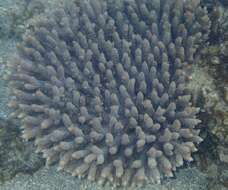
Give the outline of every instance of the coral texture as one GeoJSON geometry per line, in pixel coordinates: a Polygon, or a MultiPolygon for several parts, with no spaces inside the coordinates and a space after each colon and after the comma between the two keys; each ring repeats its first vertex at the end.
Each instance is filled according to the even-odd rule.
{"type": "Polygon", "coordinates": [[[113,1],[88,0],[90,1],[78,1],[56,11],[49,17],[40,20],[33,29],[27,32],[18,48],[19,54],[12,63],[11,85],[14,98],[9,104],[17,110],[13,114],[22,120],[23,136],[26,140],[33,139],[37,148],[37,152],[42,152],[48,165],[58,162],[59,168],[69,172],[74,176],[84,177],[102,184],[109,181],[115,185],[141,185],[148,181],[159,182],[163,176],[171,177],[176,168],[183,165],[184,161],[192,161],[191,153],[197,150],[195,145],[203,141],[196,126],[200,122],[195,116],[199,110],[191,105],[190,96],[186,89],[187,72],[188,64],[193,63],[199,46],[207,37],[209,22],[206,10],[202,8],[197,0],[153,0],[113,1]]]}

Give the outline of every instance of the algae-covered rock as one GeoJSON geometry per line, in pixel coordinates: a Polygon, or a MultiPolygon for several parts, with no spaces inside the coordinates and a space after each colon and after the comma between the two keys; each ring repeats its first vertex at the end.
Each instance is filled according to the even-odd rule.
{"type": "Polygon", "coordinates": [[[204,129],[201,134],[205,139],[199,148],[199,152],[196,156],[197,163],[199,167],[207,176],[209,182],[207,186],[207,190],[222,189],[226,189],[228,186],[228,131],[228,9],[223,7],[218,1],[207,1],[207,5],[212,23],[211,28],[210,39],[208,40],[208,44],[203,47],[197,64],[193,68],[193,72],[188,87],[193,95],[193,102],[196,106],[201,108],[200,118],[202,121],[202,125],[204,129]]]}
{"type": "Polygon", "coordinates": [[[224,6],[225,1],[210,1],[206,0],[203,1],[208,8],[210,15],[211,23],[211,31],[209,40],[208,45],[204,47],[201,51],[201,55],[199,60],[198,65],[201,69],[196,69],[196,72],[194,72],[197,76],[202,85],[196,84],[194,80],[190,82],[190,87],[194,89],[193,93],[197,99],[196,103],[202,105],[206,114],[203,114],[205,125],[207,125],[207,133],[218,146],[218,148],[214,142],[214,147],[218,153],[218,157],[220,158],[220,161],[228,163],[225,158],[228,154],[227,155],[228,149],[228,110],[228,8],[224,6]]]}
{"type": "Polygon", "coordinates": [[[216,119],[216,127],[213,127],[212,132],[214,134],[221,140],[219,141],[223,141],[223,143],[228,143],[228,108],[226,103],[222,101],[220,103],[219,101],[213,109],[214,115],[214,116],[216,119]]]}

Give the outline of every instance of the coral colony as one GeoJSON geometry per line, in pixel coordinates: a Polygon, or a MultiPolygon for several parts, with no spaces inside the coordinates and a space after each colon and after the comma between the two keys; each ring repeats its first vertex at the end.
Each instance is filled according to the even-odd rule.
{"type": "Polygon", "coordinates": [[[197,150],[196,145],[202,141],[196,126],[201,121],[195,118],[199,109],[192,106],[190,102],[191,97],[186,89],[187,69],[194,62],[198,48],[206,40],[209,29],[209,21],[206,10],[202,8],[197,0],[133,0],[113,1],[90,0],[88,1],[77,1],[58,10],[38,21],[33,29],[27,32],[18,48],[18,54],[11,64],[12,72],[10,79],[13,97],[9,105],[15,109],[14,116],[21,119],[21,126],[23,130],[23,138],[27,140],[33,139],[38,152],[42,152],[47,164],[59,163],[59,170],[69,171],[73,176],[84,177],[102,184],[109,182],[114,186],[141,185],[149,182],[158,183],[165,177],[172,177],[174,171],[186,161],[193,161],[191,154],[197,150]]]}

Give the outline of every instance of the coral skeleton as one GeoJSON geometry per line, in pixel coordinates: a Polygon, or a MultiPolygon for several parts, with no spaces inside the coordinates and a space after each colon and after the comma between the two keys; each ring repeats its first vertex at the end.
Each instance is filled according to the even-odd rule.
{"type": "Polygon", "coordinates": [[[87,178],[100,184],[110,183],[114,186],[139,186],[149,183],[160,183],[164,177],[172,177],[177,168],[193,160],[192,153],[197,151],[197,144],[203,140],[199,135],[200,131],[196,125],[201,121],[195,117],[199,109],[191,105],[191,95],[186,88],[189,67],[196,61],[197,51],[207,38],[210,24],[206,10],[201,7],[199,0],[127,0],[119,1],[109,0],[105,1],[97,0],[79,0],[66,5],[41,19],[37,21],[34,27],[25,33],[23,40],[18,47],[18,52],[11,64],[10,84],[13,97],[9,104],[14,110],[13,115],[21,120],[22,135],[24,139],[34,141],[38,152],[42,153],[47,165],[58,163],[58,169],[67,171],[74,176],[87,178]]]}

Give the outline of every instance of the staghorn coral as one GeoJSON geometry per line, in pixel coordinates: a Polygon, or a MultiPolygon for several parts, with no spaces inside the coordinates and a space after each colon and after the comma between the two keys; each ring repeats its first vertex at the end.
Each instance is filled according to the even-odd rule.
{"type": "Polygon", "coordinates": [[[109,181],[115,185],[141,185],[148,181],[159,183],[163,176],[172,177],[176,168],[182,166],[185,161],[192,161],[191,153],[197,150],[195,145],[203,141],[196,126],[200,121],[195,116],[199,110],[191,105],[190,97],[185,84],[187,79],[188,63],[193,63],[196,55],[196,50],[207,37],[209,22],[206,10],[199,6],[199,2],[195,0],[181,1],[177,0],[125,1],[109,1],[91,0],[87,1],[77,1],[56,11],[48,17],[38,21],[34,30],[27,32],[22,43],[18,46],[19,54],[11,64],[12,72],[10,79],[14,99],[8,104],[16,110],[13,115],[22,120],[23,137],[28,140],[33,138],[38,152],[42,152],[46,160],[47,165],[58,162],[60,170],[71,172],[73,176],[84,177],[102,184],[109,181]]]}

